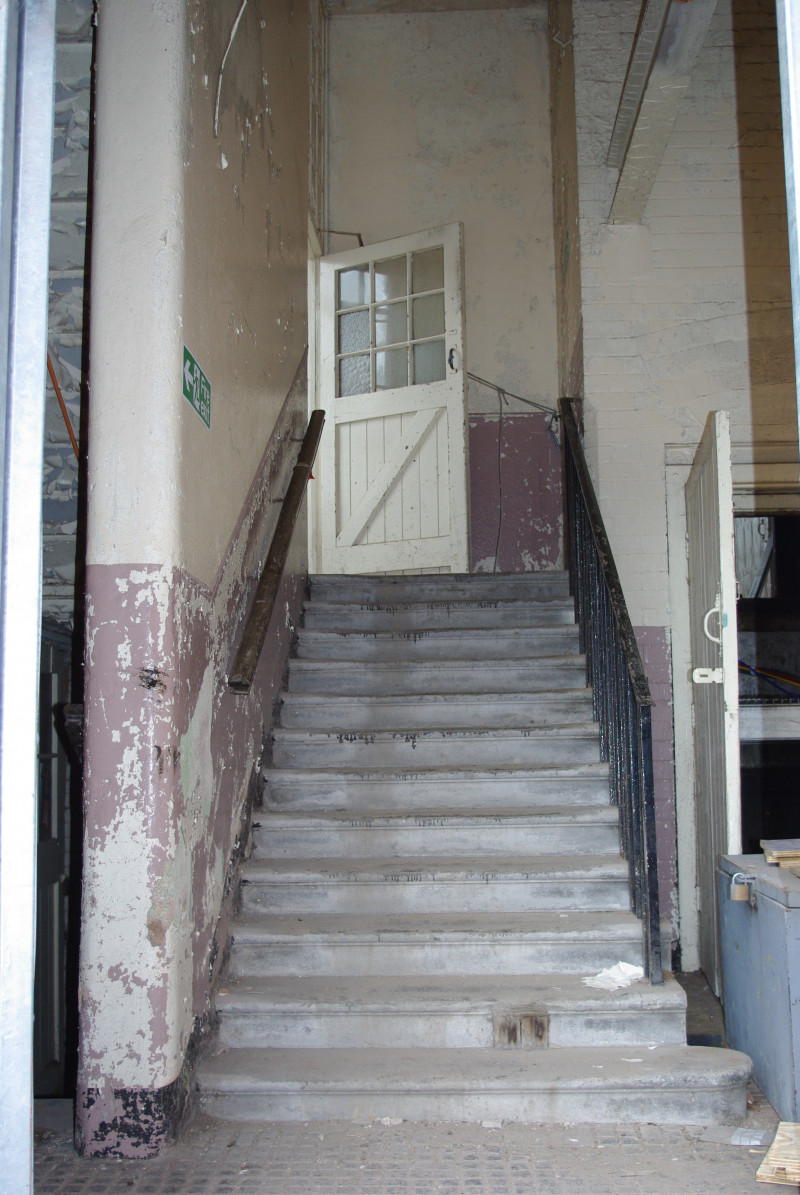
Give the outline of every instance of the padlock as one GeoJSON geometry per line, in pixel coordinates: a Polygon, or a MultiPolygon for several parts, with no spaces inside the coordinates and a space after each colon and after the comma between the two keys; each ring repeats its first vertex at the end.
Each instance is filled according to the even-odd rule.
{"type": "Polygon", "coordinates": [[[731,877],[730,892],[730,899],[736,901],[744,901],[751,902],[751,886],[754,881],[755,877],[746,875],[745,873],[737,872],[731,877]]]}

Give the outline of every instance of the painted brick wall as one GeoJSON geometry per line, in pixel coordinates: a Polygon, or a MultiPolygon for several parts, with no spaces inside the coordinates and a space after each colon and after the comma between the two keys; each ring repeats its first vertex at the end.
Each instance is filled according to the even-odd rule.
{"type": "Polygon", "coordinates": [[[637,5],[604,0],[575,0],[575,50],[584,326],[587,451],[634,623],[662,626],[669,622],[664,471],[664,443],[697,441],[710,409],[729,409],[734,442],[796,437],[788,269],[773,5],[720,0],[640,225],[606,225],[617,176],[604,162],[638,14],[637,5]]]}

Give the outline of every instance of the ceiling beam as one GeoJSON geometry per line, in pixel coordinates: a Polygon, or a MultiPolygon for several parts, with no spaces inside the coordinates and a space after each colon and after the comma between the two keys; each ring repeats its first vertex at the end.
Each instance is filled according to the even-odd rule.
{"type": "Polygon", "coordinates": [[[607,156],[607,164],[621,171],[609,217],[609,223],[640,223],[642,216],[691,77],[691,73],[704,40],[716,5],[716,0],[645,0],[607,156]]]}

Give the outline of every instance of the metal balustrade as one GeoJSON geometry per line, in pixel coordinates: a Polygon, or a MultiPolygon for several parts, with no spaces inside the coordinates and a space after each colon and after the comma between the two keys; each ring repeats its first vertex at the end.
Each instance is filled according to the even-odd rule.
{"type": "Polygon", "coordinates": [[[642,922],[645,973],[653,985],[663,982],[661,950],[653,770],[651,713],[653,702],[608,539],[584,455],[577,424],[568,399],[560,399],[559,406],[562,421],[566,487],[570,588],[575,600],[581,647],[587,659],[587,682],[592,686],[595,718],[600,724],[601,758],[609,763],[611,800],[620,809],[620,850],[628,862],[632,909],[642,922]]]}

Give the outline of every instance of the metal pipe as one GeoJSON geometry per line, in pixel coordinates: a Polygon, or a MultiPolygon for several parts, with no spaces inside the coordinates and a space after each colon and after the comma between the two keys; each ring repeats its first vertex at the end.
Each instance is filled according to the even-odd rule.
{"type": "Polygon", "coordinates": [[[277,597],[294,529],[318,447],[325,419],[325,411],[315,410],[312,414],[280,513],[265,564],[228,681],[228,687],[238,693],[247,693],[251,687],[277,597]]]}

